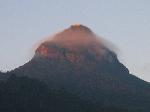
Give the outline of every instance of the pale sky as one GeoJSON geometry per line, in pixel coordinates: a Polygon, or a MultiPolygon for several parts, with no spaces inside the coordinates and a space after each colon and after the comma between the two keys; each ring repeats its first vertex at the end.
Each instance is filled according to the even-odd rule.
{"type": "Polygon", "coordinates": [[[87,26],[92,29],[95,33],[112,42],[119,48],[119,52],[118,56],[120,61],[129,69],[131,73],[145,80],[150,82],[150,0],[0,0],[0,70],[2,71],[11,70],[17,67],[22,65],[32,58],[33,52],[33,48],[35,44],[44,38],[49,36],[57,32],[69,27],[71,24],[80,23],[87,26]]]}

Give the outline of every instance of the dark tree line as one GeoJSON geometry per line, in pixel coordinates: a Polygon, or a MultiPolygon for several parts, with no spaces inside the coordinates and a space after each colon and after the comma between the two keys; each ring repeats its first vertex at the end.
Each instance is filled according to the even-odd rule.
{"type": "Polygon", "coordinates": [[[100,105],[89,103],[91,102],[81,100],[79,97],[69,93],[70,92],[64,91],[66,90],[62,88],[55,90],[57,89],[53,89],[47,86],[45,83],[38,80],[29,78],[25,76],[23,77],[18,77],[14,75],[11,75],[8,79],[7,81],[1,81],[0,84],[0,111],[3,112],[50,112],[121,112],[126,112],[127,110],[113,107],[109,107],[105,108],[100,105]]]}

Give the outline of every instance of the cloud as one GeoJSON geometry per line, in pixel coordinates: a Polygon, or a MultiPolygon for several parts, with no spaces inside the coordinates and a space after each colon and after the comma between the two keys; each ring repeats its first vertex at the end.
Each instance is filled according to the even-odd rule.
{"type": "Polygon", "coordinates": [[[88,53],[92,55],[97,58],[101,58],[105,56],[106,57],[110,59],[110,56],[107,56],[111,54],[116,55],[115,51],[116,47],[110,42],[95,34],[92,30],[85,26],[81,25],[72,25],[72,26],[67,29],[66,29],[61,32],[59,32],[53,36],[45,40],[40,43],[38,48],[36,50],[36,55],[48,56],[55,55],[55,56],[59,54],[60,53],[56,52],[56,47],[57,49],[57,50],[61,48],[62,49],[69,50],[67,51],[73,52],[77,54],[88,53]]]}

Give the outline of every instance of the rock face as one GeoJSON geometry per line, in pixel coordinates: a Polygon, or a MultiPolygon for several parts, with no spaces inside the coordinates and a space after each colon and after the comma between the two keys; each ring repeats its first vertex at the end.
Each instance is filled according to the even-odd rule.
{"type": "Polygon", "coordinates": [[[41,80],[52,86],[54,88],[64,88],[70,92],[79,96],[81,99],[89,101],[97,104],[101,104],[105,106],[114,105],[112,106],[124,108],[126,107],[146,110],[149,110],[150,98],[150,84],[130,74],[127,68],[122,64],[119,61],[116,54],[104,44],[103,40],[99,38],[88,28],[82,25],[72,25],[71,27],[59,33],[58,33],[48,40],[40,44],[36,51],[34,56],[32,60],[24,65],[11,72],[20,75],[27,76],[41,80]]]}

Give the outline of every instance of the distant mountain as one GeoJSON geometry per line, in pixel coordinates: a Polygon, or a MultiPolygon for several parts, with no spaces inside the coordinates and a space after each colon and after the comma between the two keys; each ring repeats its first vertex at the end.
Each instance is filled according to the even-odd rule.
{"type": "MultiPolygon", "coordinates": [[[[14,74],[18,77],[26,77],[40,81],[45,83],[51,88],[55,90],[59,90],[63,88],[67,93],[77,97],[84,103],[89,103],[92,107],[93,111],[90,112],[120,112],[124,111],[135,112],[146,112],[150,111],[150,83],[144,81],[129,73],[128,69],[121,63],[119,61],[115,52],[109,48],[105,41],[92,32],[90,29],[85,26],[81,25],[72,25],[71,27],[55,35],[51,38],[41,43],[37,49],[33,58],[29,62],[22,66],[10,72],[9,74],[14,74]]],[[[71,108],[76,108],[75,106],[71,108]]]]}

